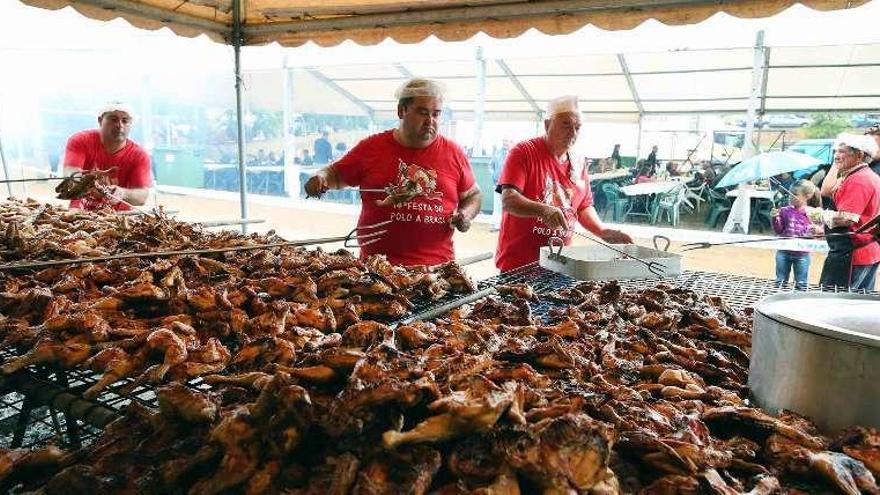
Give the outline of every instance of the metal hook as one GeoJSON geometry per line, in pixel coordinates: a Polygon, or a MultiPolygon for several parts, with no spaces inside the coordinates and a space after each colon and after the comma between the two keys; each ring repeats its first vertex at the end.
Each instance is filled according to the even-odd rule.
{"type": "Polygon", "coordinates": [[[655,249],[661,250],[665,252],[668,252],[671,242],[670,238],[662,235],[654,235],[652,241],[653,239],[653,244],[655,249]],[[662,249],[658,245],[658,240],[665,241],[665,245],[662,249]]]}
{"type": "Polygon", "coordinates": [[[554,236],[548,239],[548,245],[550,253],[551,258],[562,263],[566,263],[567,259],[562,256],[562,250],[564,246],[564,240],[558,237],[554,236]],[[554,252],[554,248],[557,250],[554,252]]]}

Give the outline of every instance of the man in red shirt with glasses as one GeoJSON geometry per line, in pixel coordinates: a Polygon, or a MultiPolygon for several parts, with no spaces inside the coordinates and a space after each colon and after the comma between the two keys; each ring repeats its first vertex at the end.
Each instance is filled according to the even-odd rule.
{"type": "Polygon", "coordinates": [[[128,138],[134,119],[132,110],[121,102],[112,102],[98,111],[99,128],[79,132],[70,137],[67,143],[63,160],[64,175],[69,176],[77,172],[86,172],[94,170],[111,171],[102,191],[97,189],[84,198],[71,200],[70,207],[88,210],[96,210],[109,207],[119,210],[129,210],[131,205],[140,206],[146,203],[151,182],[150,156],[143,148],[128,138]]]}
{"type": "Polygon", "coordinates": [[[867,165],[878,152],[878,147],[874,138],[869,135],[858,135],[843,133],[836,137],[834,163],[822,183],[821,194],[832,198],[840,215],[834,218],[830,229],[826,229],[826,239],[829,249],[820,278],[820,285],[847,287],[853,289],[874,290],[877,267],[880,262],[880,245],[870,233],[831,236],[827,234],[847,234],[859,228],[880,212],[880,179],[867,165]]]}
{"type": "Polygon", "coordinates": [[[550,100],[545,121],[545,135],[518,143],[509,153],[496,188],[502,195],[503,213],[495,259],[496,265],[503,273],[538,260],[540,247],[547,245],[550,237],[559,237],[568,245],[571,241],[571,231],[578,223],[595,235],[608,242],[617,243],[633,243],[626,233],[606,228],[595,210],[588,176],[583,161],[574,159],[571,152],[580,131],[581,117],[576,96],[565,96],[550,100]]]}

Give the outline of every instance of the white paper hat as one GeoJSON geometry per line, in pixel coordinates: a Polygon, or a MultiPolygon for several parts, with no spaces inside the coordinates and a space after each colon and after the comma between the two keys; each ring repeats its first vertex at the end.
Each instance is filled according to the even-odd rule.
{"type": "Polygon", "coordinates": [[[116,101],[110,102],[98,110],[98,118],[102,117],[104,114],[118,111],[126,113],[132,119],[134,119],[134,113],[131,107],[124,103],[116,101]]]}
{"type": "Polygon", "coordinates": [[[574,113],[579,114],[580,112],[578,105],[578,97],[575,95],[567,95],[565,96],[558,97],[549,101],[545,118],[549,119],[555,115],[563,113],[574,113]]]}
{"type": "Polygon", "coordinates": [[[407,81],[396,90],[395,97],[397,100],[421,96],[439,98],[443,99],[445,92],[445,87],[442,83],[429,79],[415,78],[407,81]]]}
{"type": "Polygon", "coordinates": [[[878,150],[877,143],[873,137],[866,135],[860,135],[848,133],[840,133],[835,140],[835,146],[842,144],[862,151],[870,157],[876,154],[878,150]]]}

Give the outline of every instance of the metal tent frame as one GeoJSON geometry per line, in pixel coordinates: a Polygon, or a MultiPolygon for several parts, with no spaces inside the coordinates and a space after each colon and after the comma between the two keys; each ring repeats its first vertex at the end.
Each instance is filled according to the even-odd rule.
{"type": "MultiPolygon", "coordinates": [[[[276,41],[285,46],[297,46],[308,40],[324,45],[333,45],[347,38],[370,45],[388,37],[407,43],[419,42],[430,33],[445,39],[465,39],[480,30],[495,38],[513,37],[532,27],[554,34],[570,32],[588,23],[606,29],[629,29],[650,18],[672,25],[698,23],[719,11],[750,19],[772,15],[793,4],[794,0],[771,5],[758,0],[633,0],[610,2],[602,0],[481,0],[477,1],[449,0],[414,5],[407,2],[353,2],[344,7],[317,4],[304,7],[300,3],[263,0],[75,0],[20,0],[27,4],[52,9],[71,6],[88,17],[105,20],[122,17],[137,27],[152,29],[168,27],[181,36],[203,35],[233,46],[241,210],[242,219],[248,219],[242,100],[241,46],[276,41]]],[[[728,101],[749,101],[757,114],[773,111],[767,104],[767,82],[772,76],[772,69],[880,67],[880,60],[863,63],[809,65],[801,64],[772,65],[770,48],[755,48],[755,63],[738,67],[715,67],[687,69],[634,70],[630,55],[616,54],[619,71],[611,74],[623,77],[629,89],[630,100],[601,99],[601,104],[634,103],[639,124],[645,115],[702,113],[699,109],[670,110],[662,105],[718,101],[723,99],[652,98],[641,93],[637,79],[652,76],[746,72],[758,73],[760,96],[730,97],[728,101]]],[[[481,75],[477,86],[485,89],[487,80],[499,77],[511,82],[529,109],[500,112],[509,117],[533,116],[538,120],[542,119],[541,107],[546,98],[537,97],[528,80],[538,76],[551,76],[555,78],[583,78],[606,77],[609,73],[578,72],[546,74],[522,74],[510,66],[511,59],[494,59],[502,74],[487,74],[489,65],[479,54],[476,66],[481,75]]],[[[381,113],[377,107],[345,88],[342,79],[330,77],[317,67],[309,72],[372,116],[381,113]]],[[[864,4],[867,0],[800,0],[804,4],[820,10],[844,9],[864,4]]],[[[880,98],[877,94],[847,95],[854,104],[844,110],[861,110],[860,100],[880,98]]],[[[777,100],[807,101],[831,95],[792,95],[773,96],[777,100]]],[[[484,91],[477,91],[477,108],[500,101],[489,100],[484,91]]],[[[588,109],[589,114],[609,117],[628,112],[588,109]]],[[[402,77],[410,77],[415,72],[398,62],[393,65],[402,77]]]]}

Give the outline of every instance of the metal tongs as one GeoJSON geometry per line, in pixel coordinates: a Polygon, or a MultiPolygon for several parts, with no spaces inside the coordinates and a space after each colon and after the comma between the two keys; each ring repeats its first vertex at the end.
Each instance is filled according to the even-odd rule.
{"type": "Polygon", "coordinates": [[[814,236],[774,237],[765,237],[754,239],[747,239],[714,243],[705,241],[701,242],[686,243],[681,246],[681,252],[694,250],[705,249],[716,246],[744,244],[752,243],[782,241],[795,239],[798,240],[812,240],[825,239],[831,237],[848,237],[859,234],[866,234],[870,233],[876,238],[880,232],[876,231],[872,232],[880,223],[880,213],[854,231],[812,235],[814,236]]]}
{"type": "MultiPolygon", "coordinates": [[[[661,263],[654,261],[649,261],[633,255],[618,247],[594,236],[575,231],[574,229],[570,229],[568,232],[594,242],[608,249],[624,256],[646,266],[650,272],[660,278],[666,277],[666,266],[661,263]]],[[[555,247],[554,240],[558,243],[557,257],[560,253],[563,246],[563,240],[557,237],[551,237],[548,242],[552,250],[555,247]]]]}
{"type": "Polygon", "coordinates": [[[219,248],[131,253],[125,253],[105,256],[30,262],[17,262],[5,264],[0,264],[0,271],[20,269],[43,268],[62,265],[71,265],[137,258],[163,258],[179,256],[204,255],[241,251],[247,251],[285,247],[296,247],[337,242],[343,242],[346,248],[362,247],[381,240],[387,229],[375,230],[391,223],[391,219],[378,223],[357,227],[344,236],[321,238],[265,244],[234,246],[219,248]]]}

